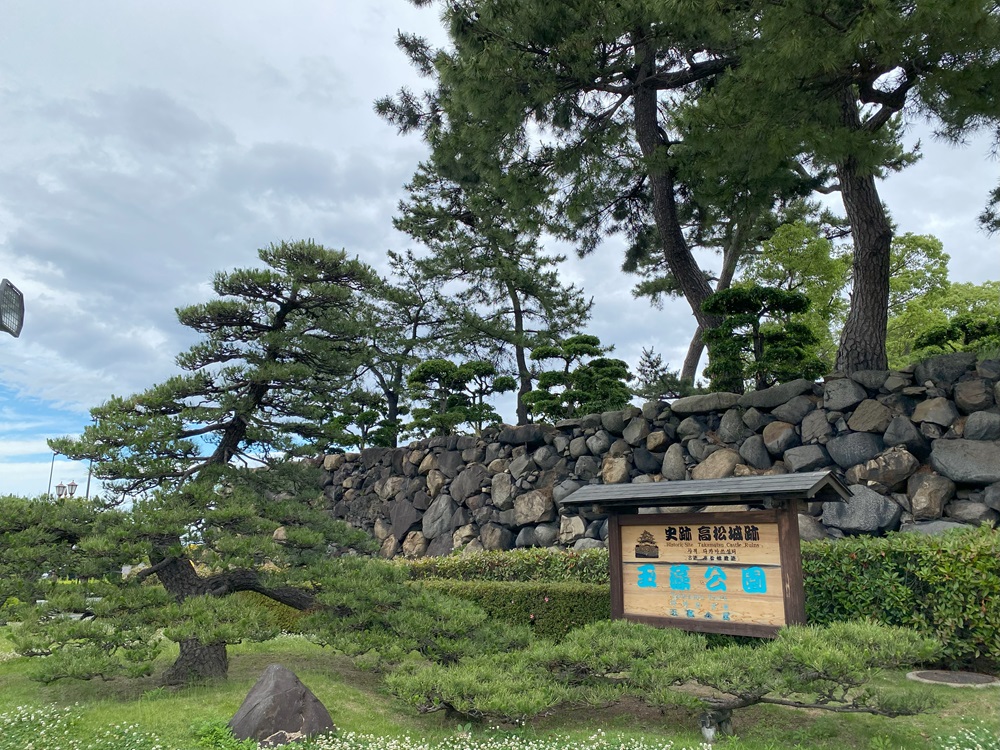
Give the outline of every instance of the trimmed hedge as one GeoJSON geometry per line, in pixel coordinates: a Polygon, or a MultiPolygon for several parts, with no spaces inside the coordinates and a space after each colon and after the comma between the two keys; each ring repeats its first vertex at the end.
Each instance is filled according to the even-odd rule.
{"type": "Polygon", "coordinates": [[[814,542],[802,544],[808,622],[819,624],[869,617],[885,624],[908,627],[941,640],[944,659],[953,665],[967,665],[980,658],[1000,665],[1000,535],[987,526],[932,537],[918,534],[891,534],[883,538],[857,537],[831,542],[814,542]]]}
{"type": "Polygon", "coordinates": [[[530,625],[538,637],[560,640],[571,630],[593,622],[610,619],[610,590],[608,585],[566,582],[465,581],[441,579],[425,579],[420,584],[430,589],[475,603],[481,607],[494,619],[504,623],[530,625]]]}
{"type": "Polygon", "coordinates": [[[291,633],[300,633],[299,622],[307,613],[294,608],[253,591],[240,591],[231,595],[243,600],[247,603],[257,607],[266,612],[268,621],[282,632],[291,633]]]}
{"type": "Polygon", "coordinates": [[[428,557],[405,562],[412,579],[437,578],[455,580],[502,581],[574,582],[596,584],[609,584],[608,553],[606,549],[567,551],[539,548],[527,548],[508,551],[484,551],[473,555],[463,556],[428,557]]]}
{"type": "MultiPolygon", "coordinates": [[[[863,537],[802,543],[807,618],[813,625],[868,618],[885,624],[909,627],[942,641],[944,660],[954,666],[970,665],[978,659],[1000,666],[1000,534],[987,526],[932,536],[917,534],[890,534],[883,538],[863,537]]],[[[504,552],[488,552],[462,557],[427,558],[407,564],[414,579],[455,579],[453,583],[433,582],[459,597],[475,600],[494,616],[512,622],[528,622],[534,613],[537,630],[561,634],[564,630],[551,630],[547,623],[540,629],[537,622],[546,610],[538,605],[539,596],[553,598],[553,584],[572,581],[594,585],[577,606],[574,594],[569,594],[573,614],[559,614],[559,619],[580,625],[608,617],[608,550],[565,552],[546,548],[504,552]],[[529,581],[541,586],[534,590],[481,586],[479,582],[529,581]]]]}

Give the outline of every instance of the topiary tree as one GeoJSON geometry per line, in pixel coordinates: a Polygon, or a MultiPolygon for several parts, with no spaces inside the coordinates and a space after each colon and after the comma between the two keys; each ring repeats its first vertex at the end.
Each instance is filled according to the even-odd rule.
{"type": "Polygon", "coordinates": [[[601,356],[614,348],[602,346],[598,337],[590,335],[576,335],[552,345],[536,346],[530,357],[535,361],[560,360],[563,366],[556,370],[546,370],[539,373],[536,389],[524,397],[533,415],[556,420],[577,415],[624,408],[631,396],[627,383],[630,377],[627,364],[621,360],[601,356]]]}
{"type": "Polygon", "coordinates": [[[794,378],[815,378],[829,368],[817,355],[815,347],[819,340],[810,327],[794,317],[809,310],[810,300],[803,293],[753,285],[739,285],[712,295],[705,303],[712,313],[722,317],[722,324],[705,332],[704,337],[710,351],[710,363],[704,372],[711,380],[712,390],[743,393],[749,381],[757,391],[794,378]]]}
{"type": "Polygon", "coordinates": [[[487,424],[499,423],[501,419],[495,408],[485,400],[495,394],[515,390],[516,382],[513,377],[499,375],[491,363],[478,360],[459,364],[443,359],[430,359],[418,365],[409,376],[408,381],[416,399],[424,401],[427,406],[413,407],[408,428],[419,434],[447,435],[452,433],[460,424],[469,424],[478,435],[487,424]]]}

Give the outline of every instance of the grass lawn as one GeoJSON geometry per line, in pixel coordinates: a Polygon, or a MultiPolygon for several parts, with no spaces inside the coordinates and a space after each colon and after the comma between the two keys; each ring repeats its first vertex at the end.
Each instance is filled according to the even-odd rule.
{"type": "MultiPolygon", "coordinates": [[[[73,731],[85,742],[114,724],[132,724],[159,737],[166,748],[181,750],[197,747],[193,727],[209,722],[226,722],[237,710],[244,696],[268,664],[278,662],[295,672],[328,708],[339,730],[394,738],[406,735],[432,742],[470,731],[473,739],[500,738],[506,734],[439,713],[421,715],[380,690],[376,675],[357,670],[349,660],[299,638],[284,638],[264,644],[248,644],[230,648],[230,679],[216,684],[184,688],[159,687],[156,676],[141,680],[105,682],[62,681],[46,686],[27,679],[28,658],[14,657],[0,627],[0,714],[21,706],[72,706],[81,720],[73,731]]],[[[924,715],[892,719],[762,706],[736,712],[733,725],[740,738],[715,743],[724,750],[754,750],[796,748],[827,748],[841,750],[914,750],[945,747],[942,738],[955,733],[970,720],[980,721],[996,735],[1000,733],[1000,689],[959,689],[911,684],[900,674],[888,674],[884,678],[913,690],[929,689],[938,697],[938,707],[924,715]]],[[[565,709],[516,731],[518,747],[559,736],[580,742],[600,731],[662,746],[671,741],[675,749],[700,746],[697,713],[680,707],[664,713],[638,704],[627,703],[601,708],[565,709]]],[[[4,743],[4,730],[0,726],[0,750],[15,747],[4,743]]],[[[162,667],[166,667],[173,655],[163,656],[162,667]]]]}

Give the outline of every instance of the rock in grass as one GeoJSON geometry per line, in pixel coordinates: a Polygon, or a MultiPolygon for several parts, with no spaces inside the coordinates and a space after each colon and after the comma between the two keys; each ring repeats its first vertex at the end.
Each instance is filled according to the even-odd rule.
{"type": "Polygon", "coordinates": [[[228,724],[234,735],[239,740],[253,739],[265,747],[275,747],[335,729],[329,713],[316,696],[288,669],[278,664],[270,664],[250,691],[237,712],[228,724]]]}

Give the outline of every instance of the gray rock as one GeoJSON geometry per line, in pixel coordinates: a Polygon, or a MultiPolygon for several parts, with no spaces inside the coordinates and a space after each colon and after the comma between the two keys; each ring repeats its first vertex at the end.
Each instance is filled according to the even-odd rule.
{"type": "Polygon", "coordinates": [[[493,505],[501,511],[513,508],[514,499],[516,492],[516,488],[510,475],[506,473],[502,473],[494,475],[491,481],[491,494],[493,505]]]}
{"type": "Polygon", "coordinates": [[[454,549],[462,548],[473,541],[478,540],[479,530],[475,524],[467,524],[456,529],[452,537],[452,544],[454,549]]]}
{"type": "Polygon", "coordinates": [[[508,550],[514,547],[514,535],[509,529],[494,523],[487,523],[482,528],[480,534],[480,542],[484,550],[508,550]]]}
{"type": "Polygon", "coordinates": [[[892,422],[893,416],[889,408],[874,399],[867,399],[858,405],[848,422],[848,426],[852,431],[861,432],[884,433],[892,422]]]}
{"type": "Polygon", "coordinates": [[[384,559],[392,559],[400,552],[400,543],[393,534],[384,539],[378,552],[378,556],[384,559]]]}
{"type": "Polygon", "coordinates": [[[394,501],[391,506],[390,513],[390,519],[394,537],[401,543],[408,533],[417,523],[421,521],[423,514],[416,509],[413,505],[405,501],[394,501]]]}
{"type": "Polygon", "coordinates": [[[880,454],[885,448],[884,442],[881,436],[870,433],[849,433],[831,439],[827,442],[826,447],[830,456],[837,465],[845,469],[869,460],[880,454]]]}
{"type": "Polygon", "coordinates": [[[664,479],[671,481],[676,481],[685,480],[687,471],[684,459],[684,450],[682,445],[675,443],[668,448],[665,454],[661,470],[664,479]]]}
{"type": "Polygon", "coordinates": [[[634,447],[645,443],[646,439],[650,432],[649,425],[647,421],[642,417],[638,417],[631,420],[625,428],[623,432],[623,438],[629,445],[634,447]]]}
{"type": "Polygon", "coordinates": [[[519,531],[515,539],[514,546],[517,548],[532,547],[537,546],[535,538],[535,527],[531,526],[526,526],[519,531]]]}
{"type": "Polygon", "coordinates": [[[1000,511],[1000,483],[995,483],[990,485],[984,490],[983,501],[986,505],[994,510],[1000,511]]]}
{"type": "Polygon", "coordinates": [[[913,381],[911,376],[906,375],[899,373],[891,373],[883,385],[883,388],[891,393],[901,391],[902,389],[911,385],[913,381]]]}
{"type": "Polygon", "coordinates": [[[540,469],[545,470],[552,468],[559,462],[560,458],[559,454],[554,446],[544,445],[536,450],[532,455],[532,459],[540,469]]]}
{"type": "Polygon", "coordinates": [[[926,522],[908,523],[901,526],[900,533],[918,533],[933,536],[937,536],[958,529],[969,529],[967,525],[951,521],[937,520],[926,522]]]}
{"type": "Polygon", "coordinates": [[[964,438],[972,440],[996,440],[1000,439],[1000,414],[981,411],[970,414],[966,420],[964,432],[964,438]]]}
{"type": "Polygon", "coordinates": [[[545,443],[546,436],[551,429],[540,425],[531,424],[512,427],[508,426],[503,428],[498,435],[497,439],[501,444],[523,446],[530,448],[538,447],[545,443]]]}
{"type": "Polygon", "coordinates": [[[605,547],[605,545],[601,540],[588,538],[583,538],[576,541],[573,546],[573,550],[577,551],[593,549],[601,549],[605,547]]]}
{"type": "Polygon", "coordinates": [[[977,363],[976,368],[976,372],[978,376],[986,379],[995,381],[1000,379],[1000,359],[994,359],[990,360],[984,360],[977,363]]]}
{"type": "Polygon", "coordinates": [[[534,534],[536,544],[541,547],[549,547],[556,543],[560,524],[553,522],[540,524],[535,527],[534,534]]]}
{"type": "Polygon", "coordinates": [[[627,423],[624,411],[606,411],[601,414],[601,423],[605,430],[614,435],[622,436],[626,423],[627,423]]]}
{"type": "Polygon", "coordinates": [[[771,455],[780,456],[788,449],[797,445],[800,441],[798,434],[796,433],[794,425],[786,422],[778,421],[769,424],[765,427],[762,436],[766,447],[771,455]]]}
{"type": "Polygon", "coordinates": [[[444,473],[437,469],[431,469],[427,474],[426,480],[427,492],[429,496],[433,498],[439,495],[447,482],[447,478],[444,473]]]}
{"type": "Polygon", "coordinates": [[[805,415],[800,426],[802,442],[807,444],[816,443],[825,443],[828,438],[833,434],[833,429],[827,418],[827,412],[823,409],[817,409],[805,415]]]}
{"type": "Polygon", "coordinates": [[[552,499],[551,490],[534,490],[518,497],[514,500],[515,523],[519,526],[531,524],[537,524],[553,520],[556,515],[556,509],[552,499]]]}
{"type": "Polygon", "coordinates": [[[584,480],[589,480],[597,476],[600,471],[600,462],[595,456],[583,456],[576,461],[574,472],[578,477],[584,480]]]}
{"type": "Polygon", "coordinates": [[[1000,443],[988,441],[958,439],[952,440],[939,440],[934,441],[930,458],[931,465],[934,470],[956,482],[983,486],[1000,481],[1000,443]]]}
{"type": "Polygon", "coordinates": [[[807,472],[821,469],[829,466],[833,463],[826,449],[821,445],[813,444],[791,448],[784,453],[782,459],[789,472],[807,472]]]}
{"type": "Polygon", "coordinates": [[[886,370],[859,370],[851,374],[850,378],[870,391],[877,391],[883,387],[890,375],[890,371],[886,370]]]}
{"type": "Polygon", "coordinates": [[[976,355],[970,352],[960,352],[932,357],[917,364],[914,373],[915,382],[922,385],[927,381],[932,381],[935,385],[942,386],[950,385],[957,381],[961,376],[975,365],[976,355]]]}
{"type": "Polygon", "coordinates": [[[829,538],[829,534],[825,526],[817,519],[810,515],[798,514],[798,524],[800,541],[815,541],[829,538]]]}
{"type": "Polygon", "coordinates": [[[591,455],[601,457],[609,450],[612,443],[611,435],[606,431],[602,429],[597,432],[585,441],[591,455]]]}
{"type": "Polygon", "coordinates": [[[450,535],[454,528],[451,521],[458,507],[451,497],[443,495],[435,499],[422,518],[422,531],[425,538],[431,540],[443,535],[450,535]]]}
{"type": "Polygon", "coordinates": [[[552,445],[558,456],[567,455],[571,440],[568,436],[560,434],[553,437],[552,445]]]}
{"type": "Polygon", "coordinates": [[[515,480],[519,480],[538,468],[529,455],[525,454],[512,460],[508,468],[511,475],[515,480]]]}
{"type": "Polygon", "coordinates": [[[455,478],[461,469],[464,468],[465,463],[460,452],[456,451],[446,451],[436,456],[437,463],[437,467],[447,478],[451,479],[455,478]]]}
{"type": "Polygon", "coordinates": [[[925,400],[916,406],[911,418],[913,422],[918,423],[929,422],[947,428],[959,417],[958,412],[951,400],[941,397],[925,400]]]}
{"type": "Polygon", "coordinates": [[[822,522],[826,526],[833,526],[849,534],[867,533],[872,534],[888,530],[895,530],[899,523],[903,508],[891,500],[864,486],[855,485],[849,487],[852,497],[846,502],[827,502],[823,504],[822,522]]]}
{"type": "Polygon", "coordinates": [[[425,556],[435,557],[448,555],[454,550],[453,537],[452,533],[440,535],[429,542],[425,552],[425,556]]]}
{"type": "Polygon", "coordinates": [[[634,449],[632,455],[632,459],[636,469],[644,474],[654,474],[659,473],[662,464],[663,454],[657,456],[653,454],[645,448],[640,446],[634,449]]]}
{"type": "Polygon", "coordinates": [[[556,504],[560,503],[581,487],[585,486],[583,482],[571,479],[567,479],[553,487],[553,500],[556,504]]]}
{"type": "Polygon", "coordinates": [[[722,418],[718,432],[719,437],[724,443],[737,444],[754,434],[743,422],[743,413],[741,409],[737,408],[733,408],[726,411],[722,418]]]}
{"type": "Polygon", "coordinates": [[[746,462],[749,465],[756,469],[765,470],[770,468],[772,464],[771,458],[763,439],[760,435],[754,435],[744,441],[739,450],[740,455],[746,462]]]}
{"type": "Polygon", "coordinates": [[[717,444],[711,443],[704,437],[700,437],[687,441],[685,446],[689,454],[698,462],[704,461],[707,457],[720,448],[717,444]]]}
{"type": "Polygon", "coordinates": [[[785,403],[797,396],[811,392],[814,384],[811,380],[799,379],[761,390],[744,394],[739,398],[738,402],[741,407],[748,408],[752,407],[770,409],[785,403]]]}
{"type": "Polygon", "coordinates": [[[328,711],[315,695],[288,669],[278,664],[270,664],[250,690],[237,712],[227,724],[237,740],[254,740],[262,747],[273,747],[336,730],[328,711]]]}
{"type": "Polygon", "coordinates": [[[490,486],[491,480],[488,470],[481,464],[475,463],[466,467],[452,482],[449,493],[455,501],[461,503],[471,496],[479,494],[485,486],[490,486]]]}
{"type": "Polygon", "coordinates": [[[883,438],[886,445],[891,446],[904,446],[909,452],[925,460],[929,454],[930,444],[908,417],[898,416],[893,418],[885,432],[883,438]]]}
{"type": "Polygon", "coordinates": [[[645,402],[641,408],[641,414],[643,418],[651,422],[658,418],[658,417],[664,410],[668,406],[666,402],[662,401],[652,401],[648,402],[645,402]]]}
{"type": "Polygon", "coordinates": [[[677,426],[677,437],[683,441],[698,437],[707,431],[707,424],[702,420],[696,417],[687,417],[677,426]]]}
{"type": "Polygon", "coordinates": [[[806,396],[796,396],[787,403],[777,407],[772,411],[772,415],[779,420],[795,425],[799,424],[807,414],[816,408],[816,403],[810,398],[806,396]]]}
{"type": "Polygon", "coordinates": [[[620,438],[614,441],[607,452],[607,455],[616,457],[625,456],[630,453],[631,448],[627,442],[624,439],[620,438]]]}
{"type": "Polygon", "coordinates": [[[582,436],[572,439],[569,446],[569,453],[571,457],[575,459],[588,454],[589,451],[586,438],[582,436]]]}
{"type": "Polygon", "coordinates": [[[697,414],[705,414],[713,412],[722,412],[736,405],[740,401],[740,396],[732,393],[722,392],[690,396],[678,399],[672,402],[670,408],[673,413],[682,417],[697,414]]]}
{"type": "Polygon", "coordinates": [[[964,381],[955,384],[953,398],[957,407],[964,415],[991,408],[994,404],[993,385],[990,381],[980,378],[964,381]]]}
{"type": "Polygon", "coordinates": [[[691,475],[692,479],[701,480],[721,479],[732,476],[736,465],[743,463],[740,454],[732,449],[722,449],[713,453],[692,469],[691,475]]]}
{"type": "Polygon", "coordinates": [[[903,416],[910,417],[915,409],[916,405],[916,401],[911,397],[900,393],[879,394],[877,400],[889,409],[893,416],[903,416]]]}
{"type": "Polygon", "coordinates": [[[845,378],[838,378],[827,382],[824,387],[824,408],[830,411],[847,411],[868,397],[866,389],[852,380],[845,378]]]}
{"type": "Polygon", "coordinates": [[[753,432],[758,433],[768,424],[777,420],[772,415],[758,411],[756,408],[750,407],[743,415],[743,422],[753,432]]]}
{"type": "Polygon", "coordinates": [[[995,526],[1000,517],[1000,513],[981,502],[976,502],[965,500],[954,500],[945,507],[945,514],[950,518],[958,522],[979,525],[987,523],[995,526]]]}

